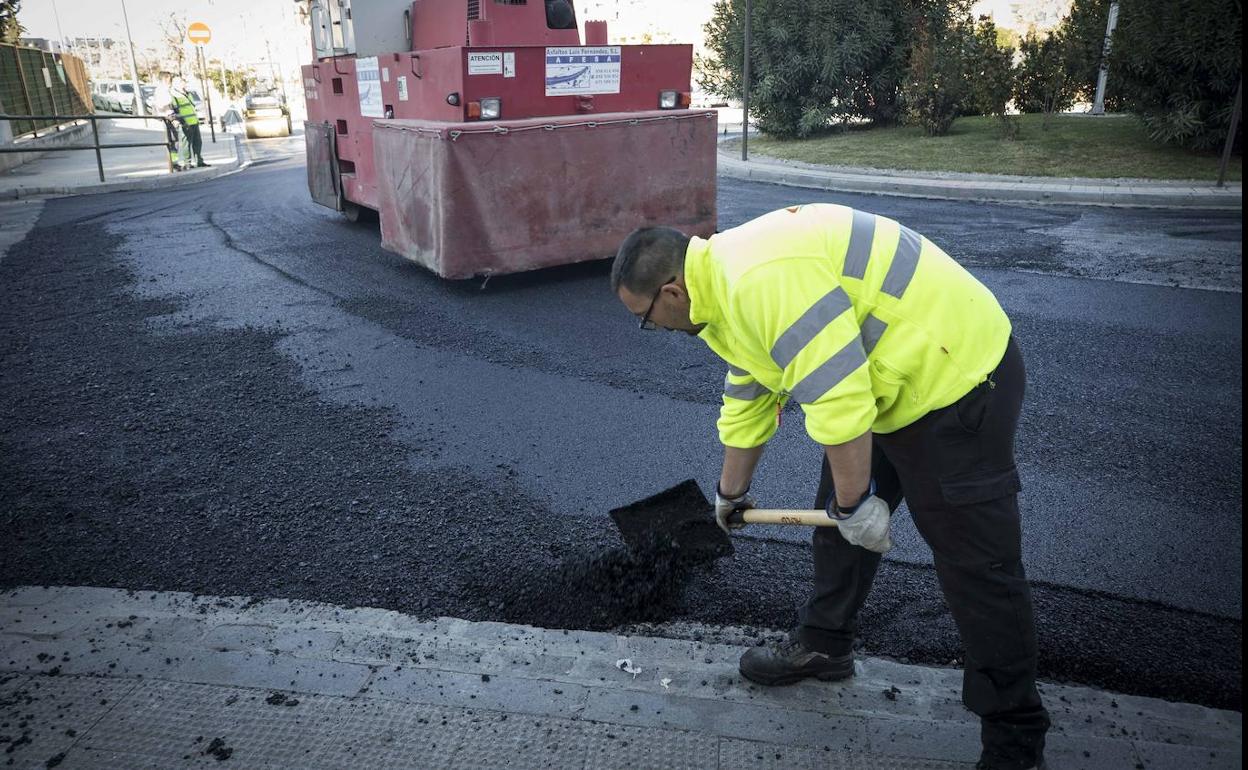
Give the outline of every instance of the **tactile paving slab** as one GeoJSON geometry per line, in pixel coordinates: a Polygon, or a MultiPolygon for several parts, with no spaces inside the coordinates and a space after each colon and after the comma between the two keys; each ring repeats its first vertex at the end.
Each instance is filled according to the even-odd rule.
{"type": "Polygon", "coordinates": [[[971,764],[871,754],[856,754],[804,747],[791,747],[761,742],[723,739],[719,748],[719,770],[967,770],[971,764]]]}
{"type": "Polygon", "coordinates": [[[107,713],[125,700],[138,684],[132,680],[115,680],[79,677],[0,675],[0,767],[54,767],[58,756],[64,755],[107,713]]]}
{"type": "Polygon", "coordinates": [[[65,768],[221,767],[223,750],[230,766],[253,768],[462,768],[583,768],[590,770],[633,768],[714,769],[717,765],[717,740],[686,731],[630,728],[572,719],[515,715],[496,711],[430,706],[377,699],[345,698],[164,682],[145,682],[127,699],[126,708],[109,712],[64,760],[65,768]]]}

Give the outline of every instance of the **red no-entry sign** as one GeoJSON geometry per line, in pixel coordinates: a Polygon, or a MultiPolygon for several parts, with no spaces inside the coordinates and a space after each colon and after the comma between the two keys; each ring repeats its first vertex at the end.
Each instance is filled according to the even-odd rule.
{"type": "Polygon", "coordinates": [[[211,39],[211,32],[209,26],[202,22],[192,22],[187,29],[187,36],[190,42],[197,45],[207,44],[211,39]]]}

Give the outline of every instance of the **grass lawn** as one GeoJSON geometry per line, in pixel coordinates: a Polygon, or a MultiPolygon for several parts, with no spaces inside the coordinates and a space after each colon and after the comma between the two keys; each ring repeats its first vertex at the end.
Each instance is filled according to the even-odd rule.
{"type": "MultiPolygon", "coordinates": [[[[1151,142],[1139,121],[1127,116],[1098,117],[1053,116],[1047,130],[1042,128],[1042,115],[1022,115],[1019,137],[1013,141],[1001,139],[994,117],[964,117],[956,120],[948,136],[926,138],[919,127],[863,128],[802,140],[783,141],[764,136],[750,137],[750,152],[782,159],[817,164],[928,171],[944,171],[1063,177],[1183,179],[1216,180],[1220,153],[1198,153],[1151,142]]],[[[1242,155],[1232,156],[1226,176],[1231,180],[1242,179],[1242,155]]]]}

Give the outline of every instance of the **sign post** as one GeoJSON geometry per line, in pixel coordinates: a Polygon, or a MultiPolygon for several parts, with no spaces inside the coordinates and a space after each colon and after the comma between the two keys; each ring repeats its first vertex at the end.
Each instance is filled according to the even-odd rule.
{"type": "Polygon", "coordinates": [[[211,40],[211,30],[204,22],[192,22],[187,29],[187,38],[197,49],[199,65],[201,94],[207,106],[208,118],[210,129],[211,141],[215,144],[215,126],[210,95],[206,87],[206,67],[203,52],[203,46],[211,40]]]}

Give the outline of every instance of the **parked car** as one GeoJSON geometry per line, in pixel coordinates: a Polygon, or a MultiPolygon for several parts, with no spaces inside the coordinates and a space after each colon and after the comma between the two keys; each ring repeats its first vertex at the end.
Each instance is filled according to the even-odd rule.
{"type": "MultiPolygon", "coordinates": [[[[92,101],[97,111],[102,111],[129,114],[135,114],[136,109],[134,80],[104,80],[95,82],[92,91],[92,101]]],[[[143,97],[148,114],[152,114],[157,106],[152,103],[157,89],[148,85],[141,85],[139,90],[143,97]]]]}
{"type": "Polygon", "coordinates": [[[95,83],[92,92],[93,103],[97,110],[111,112],[122,112],[123,94],[128,94],[131,101],[133,100],[133,81],[102,80],[95,83]]]}

